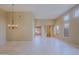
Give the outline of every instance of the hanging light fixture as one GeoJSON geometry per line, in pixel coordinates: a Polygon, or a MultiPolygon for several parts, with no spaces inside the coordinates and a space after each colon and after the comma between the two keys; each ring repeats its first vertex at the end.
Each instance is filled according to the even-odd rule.
{"type": "Polygon", "coordinates": [[[8,24],[9,29],[14,29],[18,27],[19,26],[15,24],[14,19],[14,4],[12,4],[12,15],[11,24],[8,24]]]}

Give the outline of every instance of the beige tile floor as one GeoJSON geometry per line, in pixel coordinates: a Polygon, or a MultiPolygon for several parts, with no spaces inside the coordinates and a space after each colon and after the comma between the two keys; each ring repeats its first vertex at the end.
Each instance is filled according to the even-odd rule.
{"type": "Polygon", "coordinates": [[[74,54],[79,54],[79,49],[72,46],[57,39],[53,38],[47,38],[37,37],[35,38],[31,41],[9,41],[4,45],[6,46],[0,47],[0,54],[3,55],[52,55],[50,54],[55,55],[60,55],[58,54],[62,55],[62,54],[66,55],[67,53],[67,55],[74,54]]]}

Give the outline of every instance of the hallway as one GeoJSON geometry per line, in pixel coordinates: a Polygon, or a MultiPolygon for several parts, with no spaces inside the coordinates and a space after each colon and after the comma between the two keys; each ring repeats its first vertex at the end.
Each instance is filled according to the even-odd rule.
{"type": "Polygon", "coordinates": [[[72,46],[66,43],[55,38],[49,38],[45,39],[47,38],[42,38],[38,36],[32,41],[8,41],[5,45],[4,47],[0,47],[0,54],[7,55],[15,55],[13,54],[17,55],[15,54],[21,55],[25,55],[23,54],[28,55],[60,55],[58,54],[63,55],[70,55],[77,54],[75,55],[79,54],[79,49],[72,46]]]}

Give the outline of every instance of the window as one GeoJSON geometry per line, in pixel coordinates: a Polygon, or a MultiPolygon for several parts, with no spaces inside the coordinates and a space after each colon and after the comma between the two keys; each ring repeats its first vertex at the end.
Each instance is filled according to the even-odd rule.
{"type": "Polygon", "coordinates": [[[76,10],[75,11],[75,15],[73,16],[78,17],[79,15],[79,9],[78,9],[76,10]]]}
{"type": "Polygon", "coordinates": [[[56,26],[57,30],[57,34],[59,34],[59,26],[58,25],[56,26]]]}
{"type": "Polygon", "coordinates": [[[69,15],[65,15],[67,16],[64,16],[64,37],[69,37],[69,15]]]}
{"type": "Polygon", "coordinates": [[[69,23],[65,23],[64,26],[64,28],[69,28],[69,23]]]}
{"type": "Polygon", "coordinates": [[[59,34],[59,26],[57,25],[55,26],[54,27],[54,33],[55,35],[59,34]]]}
{"type": "Polygon", "coordinates": [[[69,20],[69,15],[65,15],[67,16],[64,16],[64,22],[68,22],[69,20]]]}

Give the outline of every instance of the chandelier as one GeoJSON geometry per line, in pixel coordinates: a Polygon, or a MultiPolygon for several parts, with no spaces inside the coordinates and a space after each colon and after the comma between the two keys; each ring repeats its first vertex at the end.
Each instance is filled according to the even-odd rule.
{"type": "Polygon", "coordinates": [[[19,26],[15,24],[14,17],[14,4],[12,4],[12,10],[11,14],[12,14],[11,24],[8,24],[9,29],[15,29],[19,26]]]}

